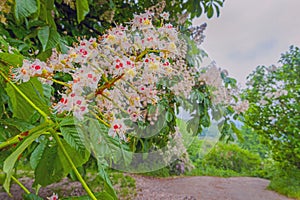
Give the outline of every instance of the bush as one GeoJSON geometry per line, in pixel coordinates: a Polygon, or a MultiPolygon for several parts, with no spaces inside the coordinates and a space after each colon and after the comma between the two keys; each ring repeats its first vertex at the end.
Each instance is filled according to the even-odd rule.
{"type": "Polygon", "coordinates": [[[300,199],[300,170],[295,167],[283,168],[277,167],[276,173],[274,173],[268,188],[286,196],[294,198],[300,199]]]}
{"type": "Polygon", "coordinates": [[[211,148],[212,150],[214,143],[215,145],[215,141],[205,140],[203,140],[195,138],[192,143],[187,150],[190,159],[195,166],[203,165],[202,164],[204,156],[208,153],[211,148]]]}
{"type": "Polygon", "coordinates": [[[256,171],[260,169],[262,161],[258,154],[254,154],[252,153],[247,150],[241,149],[238,145],[234,144],[230,144],[218,143],[211,151],[211,152],[204,157],[203,166],[204,168],[211,167],[215,167],[216,169],[231,170],[238,173],[250,175],[255,175],[256,171]]]}

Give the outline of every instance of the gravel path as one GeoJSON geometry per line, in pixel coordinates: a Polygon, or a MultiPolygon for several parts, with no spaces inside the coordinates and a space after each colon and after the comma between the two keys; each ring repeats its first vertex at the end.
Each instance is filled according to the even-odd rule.
{"type": "MultiPolygon", "coordinates": [[[[157,178],[129,174],[136,179],[137,195],[133,200],[293,200],[277,193],[266,189],[266,188],[270,181],[264,179],[258,178],[242,177],[224,178],[204,176],[198,177],[183,177],[157,178]]],[[[44,199],[52,194],[54,188],[58,188],[62,191],[75,196],[79,194],[83,194],[84,192],[79,182],[74,182],[70,183],[67,179],[63,179],[62,181],[51,185],[41,189],[39,193],[44,199]]],[[[10,189],[15,198],[11,198],[5,193],[0,191],[0,200],[22,200],[22,191],[19,186],[13,184],[10,189]]],[[[30,187],[34,180],[27,178],[22,178],[19,180],[28,187],[30,187]]]]}
{"type": "Polygon", "coordinates": [[[137,196],[134,200],[197,200],[267,200],[291,200],[291,199],[266,189],[266,188],[270,181],[259,178],[241,177],[225,178],[202,176],[204,177],[186,177],[164,178],[155,178],[139,176],[133,176],[136,180],[137,192],[137,196]]]}

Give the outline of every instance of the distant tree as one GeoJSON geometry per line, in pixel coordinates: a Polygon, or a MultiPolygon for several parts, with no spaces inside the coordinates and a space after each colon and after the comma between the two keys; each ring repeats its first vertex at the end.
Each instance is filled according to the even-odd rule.
{"type": "Polygon", "coordinates": [[[257,67],[255,71],[248,76],[247,88],[245,91],[245,98],[249,101],[250,106],[245,116],[246,122],[250,127],[254,128],[256,132],[262,136],[264,144],[268,146],[271,150],[273,159],[288,165],[293,165],[300,169],[300,87],[300,51],[298,47],[291,46],[288,52],[282,55],[279,63],[282,65],[278,67],[272,66],[268,67],[262,66],[257,67]]]}

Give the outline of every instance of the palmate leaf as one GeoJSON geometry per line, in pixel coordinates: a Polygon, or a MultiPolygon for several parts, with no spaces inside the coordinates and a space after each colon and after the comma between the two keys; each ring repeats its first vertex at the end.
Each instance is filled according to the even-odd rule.
{"type": "MultiPolygon", "coordinates": [[[[104,124],[100,123],[95,119],[86,119],[84,123],[79,124],[80,129],[78,129],[84,137],[85,142],[86,146],[90,150],[97,160],[98,168],[98,173],[101,178],[105,183],[104,188],[107,193],[114,199],[118,199],[111,182],[107,173],[105,172],[104,167],[109,165],[108,161],[112,161],[108,159],[112,159],[115,164],[119,164],[117,163],[120,162],[125,165],[130,164],[132,157],[132,153],[128,151],[128,147],[122,144],[117,140],[113,138],[108,135],[108,129],[104,124]]],[[[67,124],[68,122],[67,120],[63,123],[67,124]]]]}
{"type": "MultiPolygon", "coordinates": [[[[72,168],[68,162],[60,148],[54,144],[51,146],[46,146],[38,163],[35,170],[35,180],[34,184],[39,184],[43,186],[46,186],[50,184],[58,181],[65,177],[72,169],[72,168]]],[[[75,166],[78,167],[82,165],[88,161],[90,153],[86,150],[84,154],[79,153],[67,143],[63,139],[62,142],[64,147],[71,158],[75,166]]]]}
{"type": "Polygon", "coordinates": [[[84,153],[86,149],[86,148],[83,136],[82,136],[81,132],[78,131],[75,125],[74,120],[73,118],[64,118],[60,123],[60,130],[66,142],[74,148],[81,153],[84,153]]]}
{"type": "Polygon", "coordinates": [[[120,144],[120,142],[116,139],[115,139],[108,135],[108,129],[106,126],[94,119],[89,119],[88,123],[85,127],[85,131],[88,136],[90,140],[89,143],[90,146],[92,151],[98,160],[98,162],[103,161],[103,164],[108,164],[105,160],[113,161],[116,164],[121,163],[127,165],[131,162],[132,154],[128,151],[128,147],[124,145],[120,144]]]}
{"type": "MultiPolygon", "coordinates": [[[[40,81],[36,78],[31,78],[30,81],[21,84],[17,86],[37,107],[45,113],[49,115],[50,115],[50,111],[48,106],[44,98],[44,90],[42,85],[40,81]]],[[[10,84],[7,84],[6,91],[10,99],[11,104],[13,113],[13,117],[24,120],[25,121],[29,121],[36,111],[35,110],[10,84]]]]}

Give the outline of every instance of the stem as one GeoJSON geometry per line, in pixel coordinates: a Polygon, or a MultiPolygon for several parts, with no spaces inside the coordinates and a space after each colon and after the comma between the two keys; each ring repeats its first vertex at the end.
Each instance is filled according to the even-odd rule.
{"type": "Polygon", "coordinates": [[[18,179],[13,176],[11,177],[17,184],[18,185],[22,188],[20,189],[23,189],[24,190],[26,194],[30,194],[31,193],[18,179]]]}
{"type": "Polygon", "coordinates": [[[10,117],[7,112],[5,106],[5,104],[3,104],[3,113],[7,118],[11,118],[10,117]]]}
{"type": "Polygon", "coordinates": [[[88,186],[78,171],[71,158],[66,150],[63,145],[57,133],[57,132],[52,129],[49,130],[55,139],[58,145],[61,149],[67,160],[71,166],[73,170],[74,171],[76,176],[81,183],[83,187],[91,198],[91,199],[96,200],[98,200],[97,199],[88,186]]]}
{"type": "Polygon", "coordinates": [[[61,81],[55,79],[51,79],[52,81],[61,85],[66,86],[66,87],[71,88],[71,85],[61,81]]]}
{"type": "Polygon", "coordinates": [[[33,133],[41,130],[52,125],[49,125],[49,123],[45,122],[47,123],[40,124],[39,126],[35,127],[32,129],[26,132],[23,132],[15,136],[8,139],[4,142],[0,143],[0,149],[2,149],[10,145],[20,142],[20,140],[21,140],[28,135],[29,135],[33,133]]]}
{"type": "Polygon", "coordinates": [[[96,90],[95,95],[102,94],[105,89],[108,89],[112,87],[113,85],[114,87],[114,84],[124,76],[124,73],[112,79],[108,82],[107,82],[99,88],[96,90]]]}
{"type": "Polygon", "coordinates": [[[49,121],[48,116],[48,115],[33,103],[19,88],[7,77],[6,76],[2,71],[0,71],[0,75],[17,91],[29,104],[43,116],[47,122],[49,121]]]}
{"type": "Polygon", "coordinates": [[[106,122],[102,119],[95,113],[91,111],[90,111],[93,116],[95,117],[102,123],[109,128],[111,127],[109,123],[106,122]]]}
{"type": "Polygon", "coordinates": [[[118,107],[123,113],[128,114],[128,112],[126,111],[120,106],[112,99],[103,94],[102,95],[103,97],[110,101],[114,104],[114,106],[118,107]]]}

